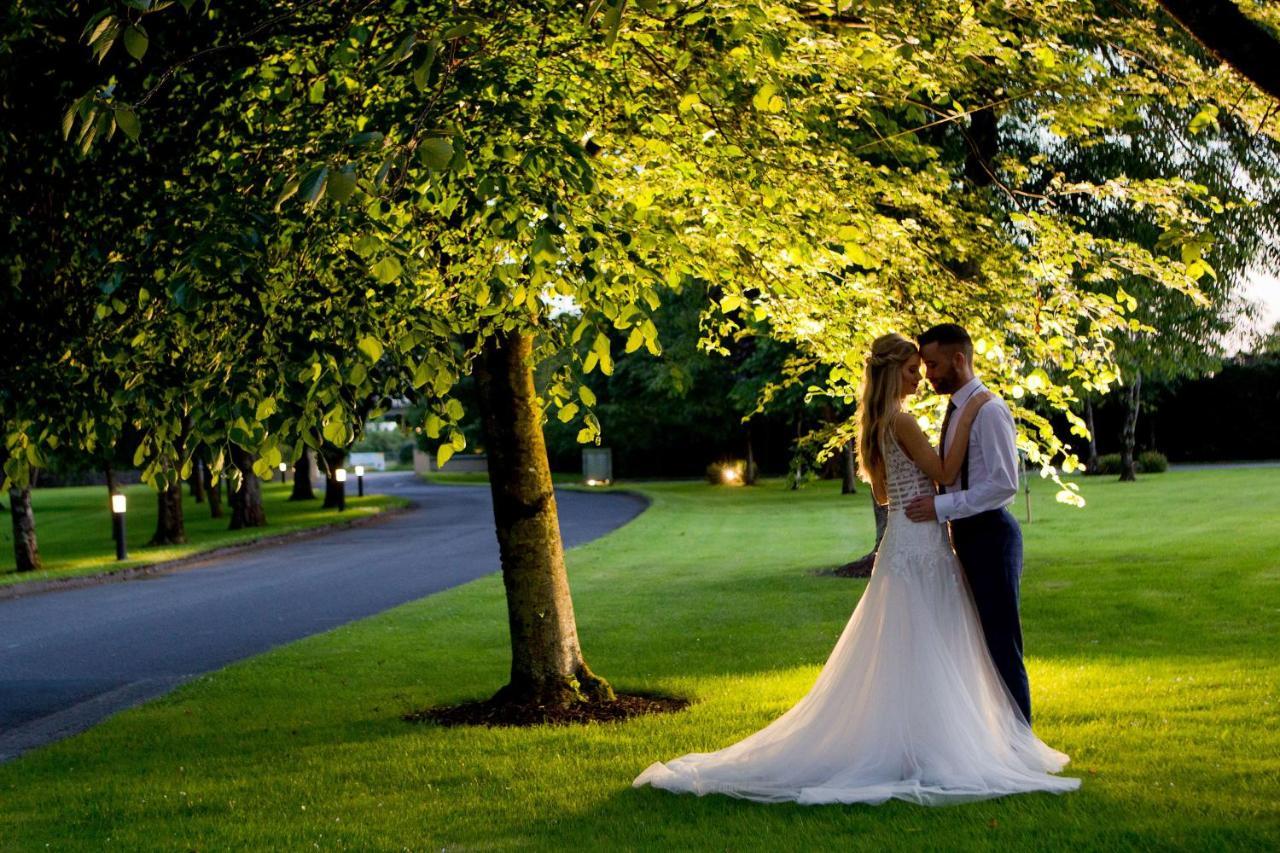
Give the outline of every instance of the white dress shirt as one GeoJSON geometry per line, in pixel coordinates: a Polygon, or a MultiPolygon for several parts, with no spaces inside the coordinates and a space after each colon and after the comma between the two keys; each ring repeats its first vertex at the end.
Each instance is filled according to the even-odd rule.
{"type": "MultiPolygon", "coordinates": [[[[954,483],[947,484],[947,492],[935,498],[935,511],[939,522],[945,523],[1009,505],[1016,497],[1019,481],[1015,423],[1009,408],[999,397],[995,397],[980,409],[972,426],[968,444],[969,488],[961,490],[959,475],[954,483]]],[[[980,380],[975,377],[951,395],[956,407],[946,437],[946,446],[950,446],[958,426],[959,416],[972,396],[985,388],[980,380]]]]}

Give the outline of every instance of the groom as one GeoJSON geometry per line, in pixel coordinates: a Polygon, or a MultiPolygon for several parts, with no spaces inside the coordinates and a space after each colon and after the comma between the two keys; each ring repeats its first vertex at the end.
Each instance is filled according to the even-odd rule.
{"type": "MultiPolygon", "coordinates": [[[[998,398],[981,408],[972,427],[962,469],[958,481],[941,486],[939,494],[916,497],[907,505],[906,514],[912,521],[950,523],[953,544],[968,579],[993,661],[1025,719],[1031,721],[1029,685],[1022,657],[1022,639],[1019,615],[1019,586],[1022,569],[1022,535],[1018,523],[1006,507],[1013,501],[1018,489],[1018,466],[1014,420],[1006,404],[998,398]]],[[[927,377],[937,392],[951,396],[944,421],[939,453],[943,458],[954,431],[954,412],[961,410],[972,396],[985,388],[972,369],[973,347],[969,334],[957,324],[940,324],[919,335],[918,342],[927,377]]]]}

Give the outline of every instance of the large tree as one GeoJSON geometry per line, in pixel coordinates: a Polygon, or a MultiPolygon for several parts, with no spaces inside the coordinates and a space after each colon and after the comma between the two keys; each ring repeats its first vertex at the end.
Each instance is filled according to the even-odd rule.
{"type": "MultiPolygon", "coordinates": [[[[454,385],[469,371],[478,377],[511,629],[513,667],[501,702],[557,705],[610,698],[608,682],[590,672],[578,641],[539,426],[549,410],[580,423],[579,441],[598,442],[601,430],[580,375],[613,368],[612,330],[626,334],[625,350],[661,351],[652,314],[669,291],[705,283],[704,346],[713,351],[747,324],[763,322],[821,368],[821,392],[849,404],[868,341],[885,330],[911,330],[946,316],[969,323],[991,382],[1021,404],[1023,446],[1042,466],[1073,465],[1038,406],[1069,409],[1075,381],[1105,386],[1114,368],[1108,334],[1128,325],[1125,303],[1075,283],[1140,275],[1171,289],[1194,292],[1193,268],[1176,251],[1196,239],[1197,191],[1175,181],[1048,182],[1033,198],[1012,164],[976,191],[960,177],[976,168],[962,132],[1012,100],[1036,104],[1046,125],[1085,137],[1104,126],[1121,93],[1096,83],[1101,70],[1091,50],[1061,41],[1088,17],[1011,2],[958,9],[952,4],[858,4],[836,15],[791,3],[592,4],[425,3],[111,5],[87,22],[86,35],[98,56],[159,51],[154,72],[77,100],[69,128],[140,129],[144,146],[187,145],[181,175],[155,190],[172,211],[153,257],[129,257],[122,311],[101,318],[139,341],[127,358],[147,378],[170,352],[153,329],[179,328],[197,365],[184,388],[153,388],[160,401],[141,449],[151,480],[181,472],[191,442],[257,456],[236,463],[262,473],[306,446],[349,444],[368,397],[400,390],[433,406],[424,429],[447,438],[441,458],[465,446],[454,385]],[[1159,225],[1185,235],[1160,251],[1096,234],[1051,202],[1078,192],[1151,208],[1159,225]],[[192,436],[181,446],[181,394],[202,402],[192,436]],[[563,364],[538,397],[528,381],[534,366],[557,358],[563,364]],[[130,311],[149,273],[166,296],[130,311]],[[572,301],[578,323],[548,322],[555,299],[572,301]],[[321,294],[308,313],[295,290],[321,294]]],[[[851,431],[835,429],[826,446],[843,448],[851,431]]],[[[1143,97],[1138,73],[1114,75],[1143,97]]]]}

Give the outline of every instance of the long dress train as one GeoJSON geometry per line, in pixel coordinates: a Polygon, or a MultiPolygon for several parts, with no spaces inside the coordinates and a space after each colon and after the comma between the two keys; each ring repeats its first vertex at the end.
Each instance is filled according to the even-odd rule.
{"type": "Polygon", "coordinates": [[[935,806],[1035,791],[1062,793],[1078,788],[1081,780],[1051,775],[1066,766],[1069,757],[1041,742],[1021,715],[992,663],[967,583],[942,523],[912,523],[901,511],[911,496],[932,492],[932,483],[892,440],[886,450],[889,521],[868,586],[811,691],[769,726],[726,748],[653,763],[632,783],[700,795],[716,793],[764,802],[833,803],[881,803],[892,798],[935,806]]]}

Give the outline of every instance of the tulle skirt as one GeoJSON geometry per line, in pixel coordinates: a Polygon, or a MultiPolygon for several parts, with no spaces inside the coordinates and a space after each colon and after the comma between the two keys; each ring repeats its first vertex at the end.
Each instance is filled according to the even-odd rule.
{"type": "Polygon", "coordinates": [[[891,797],[927,805],[940,805],[1035,791],[1061,793],[1079,788],[1080,780],[1050,775],[1065,767],[1069,758],[1040,741],[1017,709],[989,656],[971,594],[942,524],[914,524],[896,511],[891,516],[868,586],[812,689],[801,701],[767,727],[726,748],[652,764],[632,783],[700,795],[716,793],[764,802],[833,803],[882,803],[891,797]]]}

